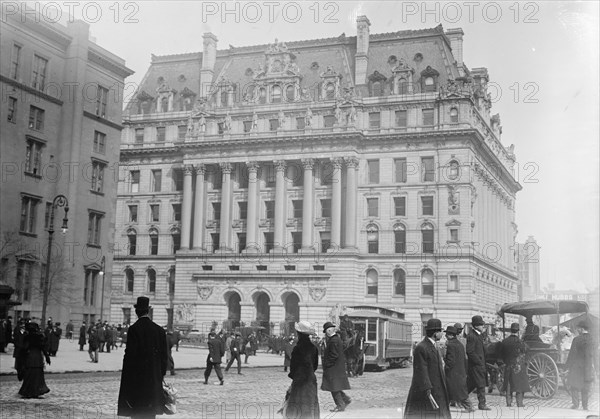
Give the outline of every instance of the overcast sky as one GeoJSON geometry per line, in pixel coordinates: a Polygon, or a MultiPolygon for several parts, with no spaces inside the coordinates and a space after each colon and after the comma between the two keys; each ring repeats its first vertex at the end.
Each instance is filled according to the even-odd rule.
{"type": "Polygon", "coordinates": [[[218,36],[218,49],[274,42],[275,37],[284,42],[356,34],[356,16],[365,14],[369,19],[371,34],[410,29],[432,28],[441,23],[445,29],[459,27],[464,29],[463,58],[468,68],[487,67],[493,87],[490,91],[495,97],[491,114],[500,113],[503,127],[502,143],[506,146],[514,143],[518,166],[518,179],[524,189],[517,194],[518,242],[534,236],[541,247],[540,255],[542,286],[553,281],[559,289],[583,289],[597,286],[599,274],[599,143],[598,2],[433,2],[429,3],[400,1],[324,2],[259,1],[250,3],[227,2],[228,13],[222,8],[223,2],[149,2],[102,2],[76,3],[74,7],[57,1],[66,13],[71,6],[74,16],[88,21],[98,44],[126,60],[127,66],[136,72],[126,81],[137,83],[142,79],[150,63],[151,54],[159,55],[202,51],[202,33],[209,31],[218,36]]]}

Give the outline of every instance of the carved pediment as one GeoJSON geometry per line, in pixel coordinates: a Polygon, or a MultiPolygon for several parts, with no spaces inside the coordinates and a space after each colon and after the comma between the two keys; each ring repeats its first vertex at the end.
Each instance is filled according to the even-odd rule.
{"type": "Polygon", "coordinates": [[[156,92],[160,94],[169,93],[174,93],[178,92],[174,89],[171,89],[167,82],[162,82],[156,90],[156,92]]]}
{"type": "Polygon", "coordinates": [[[180,95],[183,97],[189,97],[196,96],[196,93],[191,90],[186,86],[181,92],[180,95]]]}
{"type": "Polygon", "coordinates": [[[432,66],[427,66],[426,69],[421,72],[421,75],[423,78],[428,77],[437,77],[439,76],[439,72],[431,67],[432,66]]]}
{"type": "Polygon", "coordinates": [[[388,79],[384,75],[375,70],[372,74],[368,76],[368,80],[373,83],[378,82],[384,82],[388,79]]]}
{"type": "Polygon", "coordinates": [[[392,69],[392,73],[396,73],[405,72],[414,73],[414,69],[407,64],[405,60],[401,58],[398,64],[392,69]]]}
{"type": "Polygon", "coordinates": [[[454,226],[460,226],[461,224],[461,222],[455,219],[453,219],[445,223],[445,226],[449,226],[447,227],[454,226]]]}
{"type": "Polygon", "coordinates": [[[149,94],[144,90],[142,90],[139,94],[138,92],[137,98],[138,100],[143,102],[146,101],[151,101],[155,98],[149,94]]]}

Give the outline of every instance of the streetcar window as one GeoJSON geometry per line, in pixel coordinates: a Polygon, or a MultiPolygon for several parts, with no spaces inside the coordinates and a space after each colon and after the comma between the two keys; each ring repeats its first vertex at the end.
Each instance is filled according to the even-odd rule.
{"type": "Polygon", "coordinates": [[[367,340],[372,341],[376,341],[377,339],[377,326],[376,321],[368,321],[367,330],[367,340]]]}

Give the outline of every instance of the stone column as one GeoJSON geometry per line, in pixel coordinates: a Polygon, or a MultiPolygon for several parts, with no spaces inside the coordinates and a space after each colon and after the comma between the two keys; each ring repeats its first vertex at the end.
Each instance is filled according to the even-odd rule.
{"type": "Polygon", "coordinates": [[[331,161],[333,165],[332,191],[331,210],[331,243],[330,250],[341,249],[341,199],[342,183],[341,169],[343,160],[340,158],[332,158],[331,161]]]}
{"type": "Polygon", "coordinates": [[[274,231],[274,249],[282,249],[284,244],[285,208],[285,169],[286,165],[284,160],[275,161],[276,175],[276,185],[275,208],[274,231]]]}
{"type": "Polygon", "coordinates": [[[190,243],[191,212],[192,204],[192,166],[186,166],[184,168],[183,197],[182,220],[181,243],[181,249],[189,249],[190,243]]]}
{"type": "Polygon", "coordinates": [[[222,172],[222,187],[220,227],[220,243],[219,250],[224,251],[232,251],[231,240],[231,221],[230,217],[231,211],[231,177],[232,167],[231,163],[224,162],[220,164],[222,172]]]}
{"type": "Polygon", "coordinates": [[[193,247],[194,250],[200,250],[205,248],[203,241],[204,223],[204,209],[205,201],[204,197],[205,185],[205,166],[201,164],[195,168],[196,180],[195,194],[194,213],[193,247]]]}
{"type": "Polygon", "coordinates": [[[346,235],[345,248],[354,250],[357,249],[356,238],[356,229],[357,221],[356,216],[357,204],[357,175],[358,159],[355,157],[349,157],[345,159],[347,170],[347,180],[346,203],[346,235]]]}
{"type": "Polygon", "coordinates": [[[257,208],[259,180],[257,174],[259,166],[257,162],[246,162],[249,174],[248,187],[247,216],[246,229],[247,236],[246,241],[246,249],[250,250],[254,250],[258,249],[257,238],[256,234],[257,234],[258,208],[257,208]]]}
{"type": "Polygon", "coordinates": [[[314,159],[303,159],[302,163],[304,170],[303,187],[304,191],[303,200],[302,239],[302,249],[311,249],[313,246],[313,240],[312,236],[313,230],[313,212],[312,214],[314,196],[313,187],[313,175],[314,159]]]}

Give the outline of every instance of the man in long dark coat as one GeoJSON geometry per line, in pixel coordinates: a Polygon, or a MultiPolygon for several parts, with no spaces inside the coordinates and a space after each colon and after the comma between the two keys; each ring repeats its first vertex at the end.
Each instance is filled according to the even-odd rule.
{"type": "Polygon", "coordinates": [[[580,400],[579,394],[581,393],[581,401],[583,409],[587,411],[590,393],[593,386],[594,378],[598,373],[597,357],[598,353],[597,346],[589,332],[589,324],[584,320],[578,324],[577,328],[579,335],[573,339],[566,364],[568,370],[567,385],[569,386],[573,404],[571,408],[576,410],[579,406],[580,400]]]}
{"type": "Polygon", "coordinates": [[[136,416],[153,417],[158,414],[163,414],[164,400],[162,382],[167,370],[168,357],[167,350],[166,334],[162,327],[153,322],[149,316],[149,299],[145,297],[138,297],[137,302],[134,306],[138,319],[128,330],[128,343],[125,350],[118,402],[118,408],[117,415],[122,416],[136,416]]]}
{"type": "Polygon", "coordinates": [[[449,407],[449,401],[444,370],[441,357],[436,345],[442,335],[442,325],[440,319],[428,319],[426,327],[426,336],[421,342],[417,344],[413,352],[413,375],[404,413],[404,419],[423,419],[427,418],[444,419],[451,418],[449,407]],[[431,398],[435,401],[438,407],[434,407],[431,398]]]}
{"type": "Polygon", "coordinates": [[[242,344],[241,333],[236,332],[233,338],[230,343],[229,347],[230,355],[230,359],[226,365],[225,372],[228,372],[229,368],[232,366],[234,361],[237,361],[237,371],[239,375],[242,375],[241,368],[241,350],[242,344]]]}
{"type": "Polygon", "coordinates": [[[15,359],[14,367],[17,372],[18,380],[20,381],[24,378],[25,368],[24,361],[26,352],[25,347],[26,325],[26,319],[20,318],[17,325],[14,330],[13,337],[14,335],[14,347],[13,356],[15,359]]]}
{"type": "Polygon", "coordinates": [[[78,350],[82,351],[85,349],[83,348],[86,344],[86,338],[87,330],[86,323],[85,320],[79,330],[79,338],[78,342],[80,349],[78,350]]]}
{"type": "Polygon", "coordinates": [[[516,396],[517,407],[524,407],[523,403],[524,393],[530,391],[528,379],[526,354],[528,347],[518,336],[519,330],[519,323],[512,323],[510,327],[511,335],[498,344],[497,351],[498,357],[504,361],[504,379],[501,391],[505,391],[506,400],[508,408],[512,406],[512,393],[515,392],[516,396]]]}
{"type": "Polygon", "coordinates": [[[351,398],[346,395],[343,390],[347,390],[351,388],[346,373],[346,363],[343,348],[342,340],[335,330],[336,326],[330,322],[326,322],[323,327],[323,331],[326,335],[325,347],[323,353],[323,375],[321,389],[332,393],[333,399],[336,405],[332,412],[344,411],[347,405],[351,403],[351,398]]]}
{"type": "Polygon", "coordinates": [[[209,352],[207,356],[206,364],[206,368],[204,374],[205,379],[204,384],[208,384],[208,380],[213,368],[215,369],[217,376],[220,381],[220,385],[224,385],[223,374],[221,368],[222,357],[224,356],[225,352],[224,345],[221,339],[217,337],[216,333],[213,331],[211,331],[208,336],[208,348],[209,352]]]}
{"type": "Polygon", "coordinates": [[[467,337],[467,344],[466,349],[468,360],[467,383],[467,389],[470,394],[473,390],[477,390],[478,406],[479,410],[491,410],[486,403],[485,388],[487,384],[487,372],[485,358],[485,348],[483,338],[483,330],[485,324],[481,316],[477,315],[472,317],[472,329],[467,337]]]}
{"type": "Polygon", "coordinates": [[[469,412],[474,411],[469,400],[469,394],[467,390],[467,382],[466,384],[467,375],[466,371],[467,365],[465,350],[462,343],[457,338],[458,331],[455,326],[448,326],[445,331],[447,339],[445,357],[444,356],[446,382],[449,400],[464,408],[469,412]]]}

